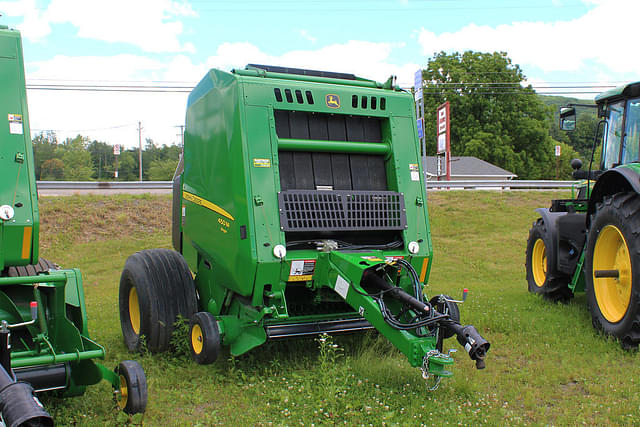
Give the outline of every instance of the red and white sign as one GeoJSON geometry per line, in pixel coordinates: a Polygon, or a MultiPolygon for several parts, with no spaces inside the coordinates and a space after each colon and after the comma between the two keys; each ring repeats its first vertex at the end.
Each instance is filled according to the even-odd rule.
{"type": "Polygon", "coordinates": [[[113,151],[114,155],[120,155],[121,146],[119,144],[115,144],[113,147],[113,151]]]}
{"type": "Polygon", "coordinates": [[[437,170],[438,180],[442,176],[446,176],[446,180],[450,180],[451,153],[450,148],[450,103],[447,101],[438,107],[437,112],[437,124],[438,128],[437,143],[438,166],[437,170]]]}
{"type": "Polygon", "coordinates": [[[560,145],[556,145],[555,148],[555,156],[557,157],[561,156],[561,147],[560,145]]]}
{"type": "Polygon", "coordinates": [[[437,144],[437,153],[439,154],[447,152],[449,148],[449,102],[445,102],[445,103],[439,106],[437,110],[438,139],[437,144]]]}

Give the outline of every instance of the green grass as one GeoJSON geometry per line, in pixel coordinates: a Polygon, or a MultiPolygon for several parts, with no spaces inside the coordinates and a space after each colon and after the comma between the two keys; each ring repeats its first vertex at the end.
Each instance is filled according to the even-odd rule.
{"type": "MultiPolygon", "coordinates": [[[[486,369],[478,372],[463,350],[456,353],[455,377],[442,383],[438,391],[430,393],[418,370],[410,368],[404,358],[383,339],[373,334],[329,339],[269,343],[235,359],[225,354],[214,365],[198,366],[183,355],[139,355],[126,353],[120,332],[117,298],[119,275],[127,256],[143,248],[170,247],[170,197],[160,196],[68,197],[41,198],[43,256],[67,267],[79,267],[83,274],[91,337],[107,348],[106,366],[112,367],[125,358],[137,359],[145,369],[149,385],[148,413],[130,420],[115,409],[107,382],[89,388],[83,396],[65,399],[45,395],[43,402],[60,425],[229,425],[305,425],[318,424],[377,425],[459,424],[464,425],[636,425],[640,423],[640,354],[621,351],[619,344],[594,332],[583,293],[566,305],[550,304],[527,292],[524,274],[524,254],[528,230],[536,216],[534,208],[549,205],[549,199],[568,196],[561,192],[484,192],[454,191],[430,193],[429,203],[434,249],[433,269],[427,290],[429,296],[443,292],[457,297],[466,286],[470,295],[461,309],[463,323],[474,324],[491,343],[486,369]]],[[[444,347],[460,348],[453,338],[444,347]]]]}

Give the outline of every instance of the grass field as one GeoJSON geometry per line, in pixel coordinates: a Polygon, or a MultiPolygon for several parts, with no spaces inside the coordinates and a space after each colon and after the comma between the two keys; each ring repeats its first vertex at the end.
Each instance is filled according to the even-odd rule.
{"type": "MultiPolygon", "coordinates": [[[[107,348],[107,367],[129,357],[138,360],[146,371],[149,387],[149,402],[146,414],[129,419],[115,409],[107,383],[89,388],[85,395],[68,400],[46,395],[42,401],[60,425],[245,425],[418,425],[422,424],[485,425],[640,425],[640,354],[621,351],[619,344],[594,332],[583,294],[579,294],[567,305],[553,305],[527,293],[524,275],[524,251],[529,228],[536,216],[534,208],[548,205],[551,198],[566,197],[565,193],[539,192],[430,192],[429,206],[435,250],[432,273],[427,290],[428,296],[444,292],[456,296],[467,286],[470,296],[461,309],[464,324],[473,324],[491,343],[486,369],[478,372],[463,350],[456,354],[455,377],[443,382],[438,392],[428,392],[419,370],[410,368],[403,356],[377,335],[266,344],[237,359],[224,354],[214,365],[198,366],[183,353],[169,355],[135,355],[127,353],[122,340],[118,318],[117,293],[120,272],[128,255],[144,248],[170,247],[170,200],[169,196],[50,197],[40,198],[42,255],[66,267],[79,267],[83,274],[91,337],[107,348]]],[[[444,347],[460,348],[453,338],[444,347]]]]}

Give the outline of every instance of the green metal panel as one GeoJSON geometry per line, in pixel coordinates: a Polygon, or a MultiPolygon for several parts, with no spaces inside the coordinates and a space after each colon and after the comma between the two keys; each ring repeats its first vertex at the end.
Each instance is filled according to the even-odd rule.
{"type": "Polygon", "coordinates": [[[0,220],[2,229],[0,247],[0,271],[8,266],[17,266],[37,263],[38,257],[38,244],[39,222],[32,147],[30,136],[21,42],[19,32],[0,28],[0,166],[0,205],[8,205],[14,208],[15,216],[7,221],[0,220]]]}
{"type": "MultiPolygon", "coordinates": [[[[223,343],[230,346],[232,354],[240,354],[265,341],[264,325],[284,324],[304,320],[329,320],[336,314],[313,314],[292,316],[288,309],[286,292],[289,286],[300,286],[322,294],[326,301],[340,299],[332,290],[339,273],[354,286],[358,286],[364,268],[362,256],[367,255],[382,260],[389,256],[403,257],[412,263],[424,282],[428,281],[433,254],[426,203],[427,197],[420,161],[413,99],[410,94],[363,79],[352,81],[245,70],[228,73],[212,69],[192,92],[188,102],[184,150],[183,199],[185,214],[183,229],[183,255],[196,275],[201,307],[216,315],[223,335],[223,343]],[[278,150],[292,151],[377,154],[384,156],[388,190],[403,193],[408,227],[400,232],[404,245],[397,249],[354,254],[335,252],[328,254],[308,249],[289,249],[283,260],[274,257],[273,246],[286,244],[285,235],[280,226],[277,195],[280,190],[279,161],[278,150]],[[336,115],[374,117],[380,119],[382,141],[378,143],[359,141],[326,141],[279,138],[276,132],[274,110],[286,110],[336,115]],[[315,263],[315,270],[300,281],[290,276],[293,261],[307,260],[315,263]],[[303,96],[277,101],[275,89],[303,96]],[[421,247],[417,254],[410,255],[406,247],[410,241],[417,241],[421,247]],[[367,107],[362,103],[363,96],[368,100],[367,107]],[[376,98],[376,109],[370,104],[376,98]],[[246,298],[235,298],[236,293],[246,298]]],[[[365,316],[406,355],[413,366],[418,366],[427,351],[435,347],[435,337],[418,337],[409,332],[395,330],[384,322],[374,301],[354,295],[343,301],[352,306],[339,316],[346,318],[358,317],[358,308],[365,306],[365,316]]]]}

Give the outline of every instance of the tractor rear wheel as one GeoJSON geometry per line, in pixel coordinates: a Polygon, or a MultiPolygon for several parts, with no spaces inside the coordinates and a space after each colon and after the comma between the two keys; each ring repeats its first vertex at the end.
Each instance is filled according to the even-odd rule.
{"type": "Polygon", "coordinates": [[[542,294],[545,299],[556,302],[557,301],[566,302],[571,298],[572,292],[568,287],[569,277],[564,274],[555,271],[556,260],[555,257],[555,249],[552,244],[553,240],[550,232],[547,228],[542,217],[532,224],[527,244],[525,268],[528,285],[528,290],[533,293],[542,294]]]}
{"type": "Polygon", "coordinates": [[[189,268],[181,254],[167,249],[151,249],[138,252],[130,256],[127,260],[121,276],[119,292],[119,306],[121,325],[125,343],[130,351],[139,351],[143,348],[142,337],[144,336],[147,349],[153,353],[162,352],[168,350],[175,323],[179,316],[189,320],[197,308],[195,285],[189,268]]]}
{"type": "Polygon", "coordinates": [[[592,221],[587,243],[585,266],[586,293],[594,327],[618,338],[624,348],[635,348],[640,342],[640,238],[636,236],[640,228],[640,195],[633,193],[619,193],[605,199],[598,206],[592,221]]]}

